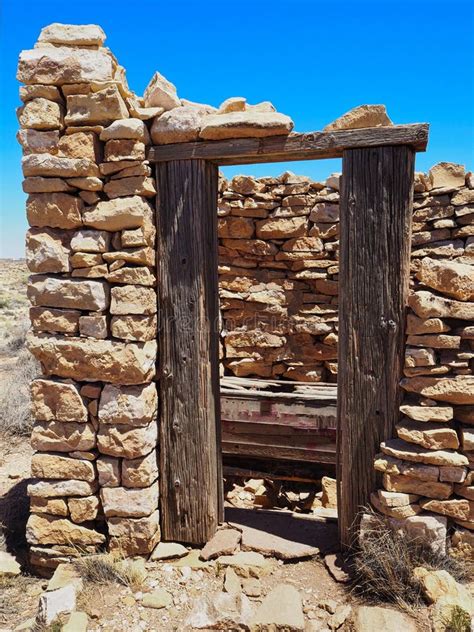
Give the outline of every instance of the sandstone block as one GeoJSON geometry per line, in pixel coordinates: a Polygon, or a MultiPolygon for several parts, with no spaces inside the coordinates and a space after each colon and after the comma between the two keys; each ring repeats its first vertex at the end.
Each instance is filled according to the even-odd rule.
{"type": "Polygon", "coordinates": [[[40,193],[29,195],[27,202],[27,216],[29,224],[36,227],[47,227],[65,229],[69,229],[76,228],[82,225],[81,211],[83,207],[83,203],[81,199],[68,194],[67,193],[40,193]]]}
{"type": "Polygon", "coordinates": [[[102,391],[99,406],[98,416],[101,423],[112,424],[127,424],[133,426],[146,426],[157,416],[158,397],[155,383],[135,386],[126,386],[106,385],[102,391]]]}
{"type": "Polygon", "coordinates": [[[464,302],[437,296],[427,291],[417,291],[409,296],[408,303],[415,313],[421,318],[429,318],[433,317],[448,318],[456,318],[464,320],[474,320],[474,302],[464,302]]]}
{"type": "Polygon", "coordinates": [[[107,518],[114,517],[140,517],[149,516],[156,511],[158,504],[158,483],[147,488],[137,489],[131,489],[123,487],[113,487],[101,489],[100,494],[104,512],[107,518]]]}
{"type": "MultiPolygon", "coordinates": [[[[452,484],[429,481],[425,481],[401,475],[384,474],[383,479],[383,484],[385,489],[390,492],[401,492],[407,494],[414,494],[420,496],[427,496],[428,498],[445,499],[449,498],[453,490],[452,484]]],[[[391,516],[394,517],[403,517],[401,516],[391,516]]]]}
{"type": "Polygon", "coordinates": [[[422,406],[408,405],[409,404],[400,406],[400,411],[413,420],[423,422],[450,422],[453,418],[453,408],[450,406],[422,406]]]}
{"type": "Polygon", "coordinates": [[[378,471],[393,475],[402,475],[411,478],[415,478],[424,481],[432,481],[437,482],[440,476],[440,466],[428,465],[408,461],[404,461],[395,457],[383,454],[377,454],[374,463],[374,469],[378,471]]]}
{"type": "Polygon", "coordinates": [[[122,484],[124,487],[135,488],[149,487],[158,477],[158,470],[156,449],[149,454],[140,458],[131,460],[127,459],[122,459],[122,484]]]}
{"type": "Polygon", "coordinates": [[[460,187],[465,185],[465,169],[463,165],[446,162],[440,162],[432,167],[429,171],[428,175],[432,188],[451,187],[460,187]]]}
{"type": "Polygon", "coordinates": [[[106,141],[105,145],[105,150],[104,159],[106,162],[128,160],[136,160],[141,161],[145,160],[145,146],[143,142],[132,139],[114,139],[106,141]]]}
{"type": "Polygon", "coordinates": [[[73,479],[63,480],[57,480],[51,481],[41,480],[35,481],[33,478],[33,482],[28,485],[28,495],[46,498],[54,497],[87,496],[94,493],[97,489],[97,483],[73,479]]]}
{"type": "Polygon", "coordinates": [[[111,332],[114,337],[131,341],[139,341],[144,342],[156,340],[157,326],[157,319],[156,315],[151,316],[131,315],[113,316],[111,322],[111,332]]]}
{"type": "Polygon", "coordinates": [[[82,481],[91,482],[95,481],[95,470],[92,462],[55,454],[41,453],[38,452],[33,455],[31,461],[31,475],[37,478],[52,479],[74,479],[82,481]]]}
{"type": "Polygon", "coordinates": [[[27,232],[26,239],[26,255],[28,268],[31,272],[42,273],[54,273],[67,272],[70,270],[69,257],[69,235],[65,232],[52,229],[40,229],[32,228],[27,232]]]}
{"type": "Polygon", "coordinates": [[[72,192],[75,190],[66,181],[59,178],[48,177],[44,178],[39,176],[35,176],[31,177],[28,177],[22,181],[22,186],[24,193],[43,193],[66,192],[72,192]]]}
{"type": "Polygon", "coordinates": [[[32,415],[38,421],[88,422],[88,417],[87,410],[80,395],[76,384],[69,382],[63,382],[37,378],[31,382],[32,415]]]}
{"type": "Polygon", "coordinates": [[[149,315],[157,312],[157,297],[154,289],[142,286],[129,285],[112,287],[111,292],[111,299],[110,312],[117,315],[128,314],[145,314],[149,315]]]}
{"type": "Polygon", "coordinates": [[[71,254],[70,259],[71,266],[74,268],[83,268],[92,267],[103,264],[103,259],[101,253],[76,252],[76,253],[71,254]]]}
{"type": "Polygon", "coordinates": [[[99,171],[97,165],[87,158],[69,158],[57,156],[47,153],[30,154],[23,157],[22,162],[22,167],[24,176],[35,176],[68,178],[92,176],[99,177],[99,171]]]}
{"type": "Polygon", "coordinates": [[[34,129],[22,129],[17,132],[17,139],[22,146],[24,154],[39,153],[48,153],[53,154],[57,153],[57,148],[59,140],[59,131],[55,130],[47,131],[41,131],[34,129]]]}
{"type": "Polygon", "coordinates": [[[117,425],[101,424],[98,433],[98,449],[102,454],[129,459],[136,459],[146,455],[156,448],[158,435],[157,430],[157,425],[154,420],[146,427],[134,427],[126,425],[117,425]]]}
{"type": "Polygon", "coordinates": [[[100,133],[100,140],[107,141],[114,139],[130,139],[140,141],[146,144],[149,144],[149,134],[146,126],[141,120],[133,118],[127,118],[114,121],[100,133]]]}
{"type": "Polygon", "coordinates": [[[66,501],[61,498],[52,498],[30,497],[30,513],[45,513],[51,515],[61,516],[66,517],[68,514],[68,509],[66,501]]]}
{"type": "Polygon", "coordinates": [[[123,267],[108,273],[106,278],[109,283],[119,283],[135,285],[151,286],[155,286],[156,282],[156,276],[146,267],[123,267]]]}
{"type": "Polygon", "coordinates": [[[416,274],[418,279],[424,284],[445,294],[454,298],[464,301],[474,301],[474,266],[450,261],[437,260],[426,257],[422,259],[421,266],[416,274]]]}
{"type": "Polygon", "coordinates": [[[60,90],[56,86],[48,85],[34,84],[32,85],[20,86],[19,91],[19,95],[22,102],[26,102],[38,98],[42,98],[59,103],[64,102],[60,90]]]}
{"type": "Polygon", "coordinates": [[[59,155],[69,158],[75,158],[80,159],[85,158],[95,162],[101,162],[101,148],[96,134],[89,132],[75,132],[77,133],[63,135],[60,139],[58,145],[58,151],[59,155]]]}
{"type": "Polygon", "coordinates": [[[467,476],[468,469],[465,467],[443,466],[438,469],[440,469],[439,480],[442,482],[446,482],[461,483],[465,481],[467,476]]]}
{"type": "Polygon", "coordinates": [[[159,512],[156,510],[150,516],[139,518],[110,517],[107,522],[110,536],[111,536],[110,546],[111,550],[117,549],[127,556],[141,555],[145,555],[151,552],[156,545],[160,538],[159,512]]]}
{"type": "Polygon", "coordinates": [[[125,250],[106,253],[104,255],[104,259],[108,262],[113,262],[117,261],[144,266],[154,267],[156,263],[156,254],[153,248],[146,247],[144,248],[132,248],[125,250]]]}
{"type": "Polygon", "coordinates": [[[68,499],[68,506],[71,518],[74,523],[81,523],[96,519],[99,510],[100,504],[99,498],[95,495],[81,498],[72,498],[68,499]]]}
{"type": "Polygon", "coordinates": [[[79,325],[80,335],[98,339],[103,339],[107,338],[107,320],[106,316],[98,315],[91,315],[89,316],[81,316],[79,319],[79,325]]]}
{"type": "Polygon", "coordinates": [[[293,128],[293,121],[286,115],[274,112],[245,111],[247,112],[233,112],[226,114],[212,114],[204,117],[199,137],[208,140],[249,137],[265,137],[277,135],[286,135],[290,133],[293,128]]]}
{"type": "Polygon", "coordinates": [[[121,484],[120,467],[120,461],[116,458],[104,456],[100,456],[96,461],[96,463],[98,474],[98,478],[100,487],[116,487],[121,484]]]}
{"type": "Polygon", "coordinates": [[[28,297],[33,305],[52,307],[74,308],[93,311],[107,309],[109,302],[109,293],[107,284],[102,281],[80,280],[37,275],[31,277],[27,290],[28,297]]]}
{"type": "Polygon", "coordinates": [[[460,431],[461,437],[462,447],[464,451],[474,451],[474,428],[461,427],[460,431]]]}
{"type": "Polygon", "coordinates": [[[81,229],[83,230],[76,231],[73,236],[70,243],[71,249],[76,252],[82,252],[103,253],[108,251],[110,247],[110,235],[107,231],[103,231],[86,229],[81,229]]]}
{"type": "Polygon", "coordinates": [[[177,95],[176,87],[163,76],[159,72],[155,72],[148,85],[145,89],[143,97],[144,105],[146,108],[153,107],[161,107],[166,111],[180,106],[181,104],[180,100],[177,95]]]}
{"type": "Polygon", "coordinates": [[[406,378],[401,381],[401,385],[406,391],[418,393],[426,397],[434,400],[456,404],[474,404],[474,376],[466,375],[458,375],[453,377],[422,377],[406,378]]]}
{"type": "Polygon", "coordinates": [[[454,518],[464,521],[469,519],[470,509],[469,501],[465,499],[450,498],[452,499],[441,500],[437,499],[424,499],[420,500],[421,507],[427,511],[429,511],[454,518]]]}
{"type": "Polygon", "coordinates": [[[362,105],[352,109],[325,127],[324,132],[346,129],[353,129],[394,125],[388,116],[384,105],[362,105]]]}
{"type": "Polygon", "coordinates": [[[37,422],[33,427],[31,435],[31,445],[35,450],[44,451],[67,452],[78,450],[90,450],[96,447],[96,437],[94,429],[91,424],[66,422],[37,422]]]}
{"type": "Polygon", "coordinates": [[[370,498],[371,503],[374,508],[381,513],[395,519],[403,519],[418,515],[422,510],[418,504],[410,504],[399,506],[391,506],[383,503],[378,495],[374,493],[371,493],[370,498]]]}
{"type": "Polygon", "coordinates": [[[62,44],[72,46],[101,46],[104,42],[106,38],[105,34],[101,27],[97,25],[72,25],[57,23],[52,23],[42,29],[37,42],[47,42],[57,44],[62,44]]]}
{"type": "Polygon", "coordinates": [[[129,117],[128,109],[116,85],[111,85],[94,93],[86,94],[74,94],[67,96],[67,112],[65,118],[65,122],[68,126],[77,125],[105,125],[117,119],[124,119],[129,117]]]}
{"type": "Polygon", "coordinates": [[[204,117],[211,113],[214,109],[209,106],[203,105],[185,105],[171,110],[154,119],[151,129],[151,135],[152,139],[155,144],[165,144],[187,142],[198,140],[200,130],[204,117]]]}
{"type": "Polygon", "coordinates": [[[300,237],[307,234],[307,221],[306,217],[296,217],[292,218],[268,219],[256,222],[256,234],[259,239],[286,239],[300,237]]]}
{"type": "Polygon", "coordinates": [[[99,202],[90,210],[83,212],[83,219],[84,225],[97,229],[107,230],[112,232],[141,227],[144,223],[146,217],[150,216],[151,212],[151,208],[149,204],[139,196],[131,196],[112,200],[99,202]]]}
{"type": "Polygon", "coordinates": [[[438,425],[440,424],[427,422],[421,423],[407,419],[397,422],[396,427],[398,437],[410,443],[416,444],[428,449],[457,449],[459,446],[459,440],[456,431],[452,428],[438,425]]]}
{"type": "Polygon", "coordinates": [[[109,198],[114,199],[133,195],[137,195],[149,198],[154,197],[156,193],[154,178],[142,176],[136,176],[132,177],[126,177],[116,180],[112,180],[104,185],[104,190],[109,198]]]}
{"type": "Polygon", "coordinates": [[[46,515],[33,514],[29,517],[26,529],[26,535],[27,539],[30,544],[66,544],[91,545],[101,544],[105,542],[105,536],[102,534],[92,529],[76,525],[69,520],[46,515]]]}
{"type": "Polygon", "coordinates": [[[155,374],[156,352],[156,342],[152,341],[144,343],[125,343],[109,340],[97,340],[85,338],[72,338],[49,336],[43,334],[35,335],[29,334],[28,339],[28,348],[37,359],[42,363],[45,374],[90,381],[101,381],[126,385],[140,384],[151,380],[155,374]]]}
{"type": "Polygon", "coordinates": [[[55,102],[42,98],[36,98],[27,102],[25,105],[18,109],[18,118],[20,125],[24,128],[39,130],[61,130],[63,127],[63,109],[61,105],[55,102]]]}
{"type": "Polygon", "coordinates": [[[381,443],[381,449],[383,453],[404,460],[431,465],[463,466],[468,465],[468,459],[463,455],[453,451],[447,450],[429,450],[412,444],[408,444],[400,439],[392,439],[381,443]]]}
{"type": "Polygon", "coordinates": [[[29,312],[32,328],[36,331],[68,333],[77,333],[79,319],[81,312],[73,310],[50,309],[41,307],[31,307],[29,312]]]}
{"type": "Polygon", "coordinates": [[[442,333],[450,330],[450,328],[444,321],[439,318],[431,318],[425,319],[419,318],[410,312],[407,316],[407,322],[406,333],[411,335],[426,334],[433,334],[442,333]]]}

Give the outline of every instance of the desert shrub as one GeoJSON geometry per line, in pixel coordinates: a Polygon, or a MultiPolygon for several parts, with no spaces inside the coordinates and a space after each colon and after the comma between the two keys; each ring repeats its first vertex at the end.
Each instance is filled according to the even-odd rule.
{"type": "Polygon", "coordinates": [[[8,337],[3,342],[0,348],[0,354],[4,356],[17,356],[25,347],[26,336],[29,329],[30,325],[28,320],[22,320],[8,332],[8,337]]]}
{"type": "Polygon", "coordinates": [[[32,419],[30,405],[30,396],[29,387],[32,379],[39,374],[39,364],[27,350],[23,349],[19,355],[16,364],[3,375],[0,386],[0,432],[16,435],[25,435],[29,434],[32,424],[32,419]]]}
{"type": "Polygon", "coordinates": [[[445,632],[470,632],[471,628],[471,620],[469,614],[462,608],[458,606],[453,606],[450,610],[449,615],[444,618],[442,624],[443,622],[445,632]]]}
{"type": "Polygon", "coordinates": [[[360,540],[358,548],[351,557],[351,564],[355,582],[354,591],[370,600],[392,602],[405,609],[422,605],[423,601],[421,587],[413,574],[414,569],[420,566],[433,570],[446,570],[458,581],[468,580],[473,569],[463,560],[457,559],[448,555],[434,552],[422,542],[407,538],[406,534],[395,529],[385,517],[366,509],[364,513],[371,513],[371,525],[360,540]]]}
{"type": "Polygon", "coordinates": [[[106,585],[107,584],[116,583],[136,589],[142,584],[144,578],[142,573],[139,568],[128,560],[109,554],[91,556],[79,558],[75,563],[75,567],[81,577],[86,583],[106,585]]]}

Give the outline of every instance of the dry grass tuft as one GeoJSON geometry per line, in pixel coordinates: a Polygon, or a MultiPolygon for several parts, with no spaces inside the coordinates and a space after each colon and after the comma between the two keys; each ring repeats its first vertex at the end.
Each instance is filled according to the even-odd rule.
{"type": "Polygon", "coordinates": [[[2,377],[0,389],[0,432],[15,435],[28,435],[31,430],[32,424],[32,419],[30,407],[30,396],[29,387],[31,382],[39,373],[39,366],[37,362],[27,350],[23,349],[20,353],[16,363],[12,368],[5,372],[2,377]]]}
{"type": "Polygon", "coordinates": [[[83,557],[77,560],[74,565],[81,577],[86,583],[104,585],[116,583],[129,587],[133,590],[137,589],[143,582],[144,578],[143,574],[138,567],[128,560],[109,554],[102,554],[93,556],[83,557]]]}
{"type": "Polygon", "coordinates": [[[471,628],[471,620],[469,614],[462,608],[458,606],[453,606],[450,611],[449,616],[445,618],[442,622],[445,627],[444,628],[445,632],[470,632],[471,628]]]}
{"type": "Polygon", "coordinates": [[[407,539],[406,535],[395,530],[386,518],[366,508],[365,513],[370,513],[372,518],[370,529],[366,531],[351,559],[351,563],[355,581],[354,591],[372,601],[382,601],[391,602],[406,610],[411,610],[424,604],[420,585],[413,575],[414,568],[421,566],[433,570],[447,570],[457,581],[465,581],[471,576],[472,566],[462,560],[453,558],[449,555],[436,554],[420,541],[407,539]]]}

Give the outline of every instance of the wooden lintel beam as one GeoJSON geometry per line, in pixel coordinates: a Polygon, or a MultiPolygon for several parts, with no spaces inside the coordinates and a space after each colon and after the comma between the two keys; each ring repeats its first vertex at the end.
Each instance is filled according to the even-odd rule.
{"type": "Polygon", "coordinates": [[[425,151],[428,141],[429,125],[425,123],[416,124],[323,132],[316,132],[259,138],[245,138],[211,141],[201,141],[154,146],[150,147],[148,154],[148,160],[152,163],[185,159],[203,159],[221,165],[232,165],[332,158],[342,157],[344,151],[350,149],[386,146],[406,145],[419,152],[425,151]]]}

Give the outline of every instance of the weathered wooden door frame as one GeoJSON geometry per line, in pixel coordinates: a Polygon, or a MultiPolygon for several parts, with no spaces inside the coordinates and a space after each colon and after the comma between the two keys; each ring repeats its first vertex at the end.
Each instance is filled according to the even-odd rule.
{"type": "Polygon", "coordinates": [[[340,540],[344,547],[351,545],[361,507],[367,504],[377,482],[372,462],[381,441],[392,436],[398,411],[404,342],[405,308],[408,288],[413,184],[415,151],[425,151],[428,138],[428,124],[290,135],[286,137],[186,143],[151,147],[149,161],[156,163],[157,203],[158,330],[160,409],[160,449],[161,505],[163,539],[201,545],[213,535],[223,515],[219,408],[217,244],[217,165],[242,164],[343,157],[343,172],[340,206],[340,284],[344,288],[339,305],[337,466],[340,540]]]}

